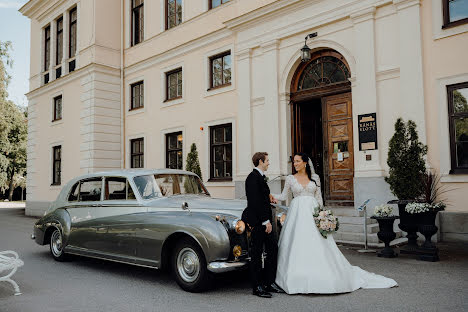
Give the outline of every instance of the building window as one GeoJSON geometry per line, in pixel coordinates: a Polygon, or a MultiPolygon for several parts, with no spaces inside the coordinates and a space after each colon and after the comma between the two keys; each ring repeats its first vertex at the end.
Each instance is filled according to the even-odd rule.
{"type": "Polygon", "coordinates": [[[143,107],[144,105],[144,85],[143,81],[141,81],[131,85],[131,105],[130,110],[138,109],[143,107]]]}
{"type": "Polygon", "coordinates": [[[54,110],[53,121],[61,120],[62,118],[62,97],[61,95],[54,98],[54,110]]]}
{"type": "Polygon", "coordinates": [[[63,17],[61,17],[57,20],[56,25],[56,65],[57,65],[61,64],[63,56],[63,17]]]}
{"type": "Polygon", "coordinates": [[[230,51],[214,56],[210,58],[210,75],[211,79],[210,88],[215,88],[225,86],[231,84],[231,55],[230,51]]]}
{"type": "Polygon", "coordinates": [[[132,0],[132,46],[137,44],[143,41],[144,35],[144,1],[142,0],[132,0]]]}
{"type": "Polygon", "coordinates": [[[221,5],[222,4],[229,2],[231,0],[209,0],[210,8],[210,9],[215,8],[221,5]]]}
{"type": "Polygon", "coordinates": [[[210,127],[210,179],[215,180],[232,180],[232,124],[227,124],[210,127]]]}
{"type": "Polygon", "coordinates": [[[143,168],[144,166],[144,139],[142,138],[137,138],[139,139],[134,139],[130,141],[131,147],[131,168],[143,168]]]}
{"type": "Polygon", "coordinates": [[[77,9],[76,7],[69,11],[69,58],[71,58],[75,57],[77,44],[77,9]]]}
{"type": "Polygon", "coordinates": [[[451,156],[451,169],[450,173],[468,173],[468,82],[464,83],[448,86],[447,85],[448,101],[449,121],[451,156]]]}
{"type": "Polygon", "coordinates": [[[52,167],[53,165],[52,180],[52,185],[60,185],[61,183],[61,146],[57,146],[53,147],[53,162],[52,167]]]}
{"type": "Polygon", "coordinates": [[[166,29],[169,29],[178,25],[183,22],[182,21],[182,0],[166,0],[166,29]]]}
{"type": "Polygon", "coordinates": [[[48,71],[50,66],[50,42],[51,38],[50,29],[50,25],[44,29],[44,71],[48,71]]]}
{"type": "Polygon", "coordinates": [[[166,134],[166,167],[173,169],[183,169],[182,151],[183,139],[182,132],[177,132],[173,133],[166,134]]]}
{"type": "Polygon", "coordinates": [[[182,68],[177,69],[170,72],[166,73],[166,101],[177,99],[182,97],[182,68]]]}
{"type": "Polygon", "coordinates": [[[443,0],[443,13],[444,23],[443,28],[451,27],[456,26],[463,24],[468,23],[468,0],[443,0]]]}

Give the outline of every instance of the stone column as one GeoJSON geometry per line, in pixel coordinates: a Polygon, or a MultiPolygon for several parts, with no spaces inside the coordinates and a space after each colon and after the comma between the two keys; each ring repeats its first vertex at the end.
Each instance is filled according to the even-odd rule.
{"type": "Polygon", "coordinates": [[[421,21],[420,10],[420,0],[392,0],[398,12],[399,26],[400,78],[400,101],[405,109],[404,114],[405,119],[410,119],[416,121],[419,137],[421,142],[426,143],[425,114],[423,80],[422,57],[422,43],[420,21],[421,21]]]}
{"type": "MultiPolygon", "coordinates": [[[[262,119],[264,122],[260,126],[264,129],[261,129],[263,135],[262,140],[266,149],[269,154],[270,164],[267,175],[273,179],[280,175],[281,162],[280,151],[280,129],[279,106],[278,67],[279,63],[278,46],[280,41],[275,39],[261,44],[263,66],[261,67],[263,80],[261,86],[264,93],[265,104],[264,105],[264,115],[262,119]]],[[[281,179],[271,180],[269,184],[272,193],[277,193],[281,191],[281,179]]]]}
{"type": "Polygon", "coordinates": [[[374,19],[376,8],[372,7],[356,12],[350,15],[353,22],[353,28],[356,66],[355,73],[352,73],[353,78],[350,79],[352,84],[353,135],[354,143],[355,167],[355,177],[379,177],[383,176],[384,172],[382,168],[379,150],[365,151],[359,151],[359,138],[358,115],[375,112],[377,115],[378,134],[381,117],[378,112],[376,74],[375,25],[374,19]],[[369,162],[366,159],[366,155],[370,154],[372,158],[369,162]]]}

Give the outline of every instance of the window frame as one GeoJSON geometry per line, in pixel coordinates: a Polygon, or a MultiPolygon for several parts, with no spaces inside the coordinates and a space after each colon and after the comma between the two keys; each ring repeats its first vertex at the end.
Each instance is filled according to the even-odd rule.
{"type": "Polygon", "coordinates": [[[69,27],[68,32],[69,30],[68,37],[68,56],[70,59],[75,57],[76,56],[77,44],[77,33],[78,29],[77,26],[77,22],[78,16],[77,7],[75,7],[70,10],[69,11],[69,27]],[[72,36],[72,30],[73,26],[75,29],[75,33],[73,39],[72,36]],[[76,20],[72,20],[72,16],[74,12],[76,16],[76,20]],[[72,51],[72,45],[74,49],[72,51]],[[73,51],[73,56],[72,54],[73,51]]]}
{"type": "Polygon", "coordinates": [[[177,132],[173,132],[167,133],[165,135],[165,156],[166,154],[165,161],[165,168],[172,169],[176,169],[183,170],[183,132],[181,131],[175,131],[177,132]],[[170,168],[169,165],[169,154],[172,152],[176,152],[176,154],[179,150],[182,154],[181,159],[182,157],[182,168],[170,168]],[[182,143],[180,148],[176,148],[172,149],[169,148],[169,137],[171,136],[175,136],[177,140],[177,135],[182,135],[182,143]]]}
{"type": "Polygon", "coordinates": [[[442,29],[444,29],[459,26],[459,25],[468,24],[468,16],[465,18],[452,22],[450,22],[450,17],[449,0],[442,0],[443,16],[443,22],[442,29]]]}
{"type": "Polygon", "coordinates": [[[144,80],[141,80],[130,84],[130,106],[129,111],[132,111],[145,108],[144,107],[144,80]],[[140,96],[139,106],[137,107],[134,106],[135,104],[134,98],[135,100],[134,94],[135,90],[133,89],[137,86],[139,86],[139,98],[140,96]]]}
{"type": "Polygon", "coordinates": [[[51,37],[51,26],[49,23],[44,29],[44,72],[48,72],[50,67],[50,51],[51,43],[50,45],[51,37]]]}
{"type": "MultiPolygon", "coordinates": [[[[175,100],[180,99],[183,97],[183,71],[182,67],[179,67],[175,69],[167,72],[165,74],[166,84],[165,82],[166,95],[164,103],[165,102],[171,101],[175,100]],[[181,74],[181,94],[171,98],[168,96],[170,95],[169,90],[170,87],[169,82],[169,76],[174,75],[172,74],[177,74],[180,72],[181,74]]],[[[178,91],[179,87],[178,80],[177,78],[177,84],[176,86],[178,91]]]]}
{"type": "Polygon", "coordinates": [[[62,156],[62,145],[52,146],[52,184],[50,185],[61,185],[61,174],[62,168],[61,164],[62,156]],[[59,169],[57,173],[56,171],[56,163],[60,164],[59,165],[59,169]],[[56,158],[56,150],[59,150],[59,158],[56,158]]]}
{"type": "Polygon", "coordinates": [[[53,118],[52,122],[58,121],[62,120],[63,114],[63,96],[61,95],[59,95],[53,98],[53,118]],[[60,100],[60,118],[57,117],[57,100],[60,100]]]}
{"type": "Polygon", "coordinates": [[[63,34],[64,30],[63,19],[63,15],[56,19],[56,49],[55,53],[56,61],[55,59],[56,65],[55,63],[56,66],[61,65],[61,64],[63,60],[63,34]],[[59,23],[61,23],[61,29],[59,29],[59,23]],[[59,54],[61,54],[61,58],[59,62],[59,54]]]}
{"type": "Polygon", "coordinates": [[[229,0],[220,0],[221,3],[217,6],[213,7],[213,5],[212,0],[208,0],[209,8],[210,10],[218,7],[221,7],[222,5],[227,3],[231,1],[229,0]]]}
{"type": "Polygon", "coordinates": [[[229,50],[209,57],[210,77],[210,83],[208,91],[232,85],[232,55],[231,50],[229,50]],[[224,83],[220,85],[216,86],[213,85],[214,80],[213,79],[213,61],[220,58],[222,59],[222,63],[223,79],[224,81],[224,69],[225,71],[224,64],[224,57],[228,55],[230,55],[231,59],[231,79],[229,83],[224,83]]]}
{"type": "Polygon", "coordinates": [[[468,118],[468,112],[454,113],[453,100],[453,91],[460,89],[468,88],[468,82],[464,82],[445,86],[447,89],[448,117],[449,121],[449,128],[450,150],[450,161],[451,167],[448,174],[468,174],[468,167],[458,167],[456,161],[456,153],[455,130],[455,124],[454,120],[458,118],[468,118]]]}
{"type": "Polygon", "coordinates": [[[134,6],[134,4],[136,0],[130,0],[131,10],[131,46],[134,46],[144,41],[144,0],[141,0],[141,2],[138,6],[134,6]],[[136,22],[135,16],[138,11],[138,17],[139,21],[143,22],[138,24],[139,27],[138,30],[137,30],[135,26],[136,22]],[[136,36],[137,32],[138,31],[138,43],[136,40],[136,36]],[[140,13],[143,17],[141,19],[140,13]]]}
{"type": "Polygon", "coordinates": [[[232,181],[233,179],[233,132],[232,134],[233,128],[233,124],[230,122],[221,124],[215,125],[209,127],[209,169],[209,177],[210,175],[209,182],[216,181],[232,181]],[[232,163],[231,164],[231,169],[230,176],[214,177],[214,167],[213,169],[214,161],[214,146],[231,146],[231,161],[223,160],[223,165],[228,162],[232,163]],[[227,126],[231,127],[231,141],[225,141],[222,143],[213,143],[213,134],[216,129],[229,127],[227,126]]]}
{"type": "Polygon", "coordinates": [[[181,15],[181,19],[179,23],[177,23],[177,0],[172,0],[175,2],[176,6],[175,5],[176,10],[174,15],[175,21],[175,25],[171,27],[169,27],[169,1],[172,1],[170,0],[165,0],[165,30],[168,30],[174,28],[183,23],[183,2],[182,0],[182,4],[181,11],[182,9],[181,15]]]}
{"type": "Polygon", "coordinates": [[[144,137],[138,137],[140,138],[131,139],[130,142],[130,168],[144,168],[144,137]],[[137,141],[141,141],[142,143],[141,148],[140,146],[141,151],[138,153],[134,152],[133,145],[134,141],[135,143],[137,141]],[[140,157],[139,160],[140,165],[142,162],[143,166],[141,167],[134,167],[133,165],[133,161],[134,157],[140,157]]]}

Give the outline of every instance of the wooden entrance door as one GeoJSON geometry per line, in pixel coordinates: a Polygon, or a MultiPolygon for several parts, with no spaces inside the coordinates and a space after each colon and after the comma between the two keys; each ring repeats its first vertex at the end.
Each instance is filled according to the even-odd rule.
{"type": "Polygon", "coordinates": [[[327,162],[324,166],[325,170],[325,198],[328,204],[340,203],[353,205],[354,196],[353,181],[354,173],[354,161],[352,123],[352,112],[351,93],[343,93],[322,98],[323,108],[323,131],[326,138],[324,145],[324,163],[327,162]]]}

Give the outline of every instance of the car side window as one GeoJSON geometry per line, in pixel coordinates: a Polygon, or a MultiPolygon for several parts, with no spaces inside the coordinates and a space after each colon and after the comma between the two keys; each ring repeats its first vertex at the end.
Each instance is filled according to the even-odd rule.
{"type": "Polygon", "coordinates": [[[79,194],[79,201],[100,201],[101,198],[102,180],[99,176],[99,178],[95,178],[82,181],[81,182],[79,194]]]}
{"type": "Polygon", "coordinates": [[[105,200],[126,200],[135,199],[135,196],[131,187],[128,182],[127,178],[115,177],[108,177],[105,181],[105,200]]]}
{"type": "Polygon", "coordinates": [[[78,201],[79,190],[79,186],[80,182],[77,182],[72,188],[70,193],[68,199],[69,202],[74,201],[78,201]]]}

